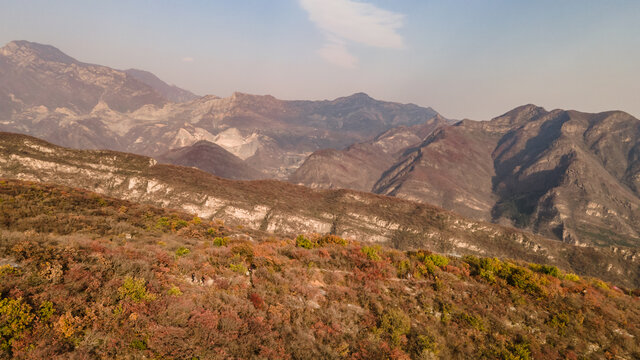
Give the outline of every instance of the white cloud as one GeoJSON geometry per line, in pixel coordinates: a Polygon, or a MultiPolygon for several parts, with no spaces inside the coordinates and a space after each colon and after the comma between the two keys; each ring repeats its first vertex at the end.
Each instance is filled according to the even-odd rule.
{"type": "Polygon", "coordinates": [[[300,4],[309,14],[309,19],[319,28],[324,31],[328,41],[319,52],[325,59],[335,64],[348,67],[354,67],[357,63],[357,58],[348,51],[346,44],[350,42],[380,48],[401,49],[404,45],[403,37],[396,31],[403,26],[404,15],[379,8],[371,4],[350,0],[299,0],[300,4]]]}
{"type": "Polygon", "coordinates": [[[194,58],[190,57],[184,57],[180,60],[182,60],[182,62],[186,62],[189,63],[194,61],[194,58]]]}
{"type": "Polygon", "coordinates": [[[348,68],[355,68],[359,60],[349,52],[344,42],[337,40],[335,41],[328,41],[318,52],[325,60],[336,65],[348,68]]]}

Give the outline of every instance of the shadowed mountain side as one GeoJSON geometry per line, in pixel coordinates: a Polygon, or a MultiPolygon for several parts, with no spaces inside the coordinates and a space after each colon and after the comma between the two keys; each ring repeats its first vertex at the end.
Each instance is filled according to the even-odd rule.
{"type": "Polygon", "coordinates": [[[344,188],[365,191],[371,191],[375,184],[385,171],[398,161],[404,151],[409,148],[418,144],[428,135],[439,127],[450,122],[438,115],[422,124],[416,125],[410,127],[402,126],[386,131],[370,141],[353,145],[343,150],[322,150],[312,153],[288,180],[291,182],[315,188],[344,188]]]}
{"type": "Polygon", "coordinates": [[[468,219],[433,206],[389,197],[346,190],[319,191],[274,180],[250,181],[235,181],[222,179],[196,169],[158,164],[151,158],[118,152],[77,150],[61,148],[35,138],[3,132],[0,136],[0,176],[4,177],[61,184],[85,189],[124,199],[188,211],[207,219],[217,218],[252,228],[283,234],[302,232],[335,233],[341,236],[368,242],[383,242],[402,249],[421,247],[449,254],[472,254],[513,258],[542,263],[555,264],[582,274],[595,275],[624,284],[636,284],[640,282],[639,251],[618,247],[595,248],[569,245],[498,225],[468,219]]]}
{"type": "MultiPolygon", "coordinates": [[[[577,244],[583,243],[603,245],[616,244],[635,247],[640,246],[640,121],[621,111],[593,114],[560,110],[548,111],[534,105],[524,105],[492,120],[483,122],[464,120],[452,125],[443,125],[413,144],[395,158],[370,143],[355,144],[346,150],[316,153],[291,177],[291,181],[319,188],[349,187],[364,190],[374,181],[373,192],[437,205],[474,218],[522,227],[546,236],[577,244]],[[341,172],[340,163],[348,164],[349,168],[341,172]]],[[[401,147],[407,144],[401,137],[397,145],[401,147]]],[[[387,143],[394,143],[391,136],[387,143]]]]}

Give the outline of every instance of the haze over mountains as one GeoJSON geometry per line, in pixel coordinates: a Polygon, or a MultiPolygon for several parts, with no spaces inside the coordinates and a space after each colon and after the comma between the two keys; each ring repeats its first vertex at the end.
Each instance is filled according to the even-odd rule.
{"type": "Polygon", "coordinates": [[[195,167],[229,179],[278,179],[317,188],[346,188],[377,193],[439,206],[472,218],[520,227],[548,237],[574,244],[620,245],[635,247],[640,244],[640,174],[639,121],[622,111],[592,114],[560,110],[549,111],[532,105],[522,106],[490,121],[480,122],[466,120],[454,123],[430,108],[379,101],[361,93],[328,101],[283,101],[273,97],[235,93],[227,99],[209,95],[199,97],[190,92],[165,83],[152,74],[141,70],[122,71],[78,61],[51,46],[15,40],[0,49],[0,130],[31,135],[67,147],[83,149],[107,149],[151,156],[163,162],[195,167]]]}
{"type": "Polygon", "coordinates": [[[137,70],[120,71],[101,66],[82,63],[66,55],[54,47],[22,41],[8,43],[0,52],[0,129],[34,135],[61,145],[79,148],[104,148],[148,155],[158,155],[174,148],[189,146],[201,140],[216,143],[254,168],[269,177],[284,179],[313,151],[326,148],[341,148],[370,138],[394,126],[419,124],[435,117],[437,112],[429,108],[377,101],[364,94],[356,94],[331,101],[282,101],[272,97],[235,93],[229,99],[214,96],[196,97],[188,91],[169,86],[150,73],[137,70]]]}

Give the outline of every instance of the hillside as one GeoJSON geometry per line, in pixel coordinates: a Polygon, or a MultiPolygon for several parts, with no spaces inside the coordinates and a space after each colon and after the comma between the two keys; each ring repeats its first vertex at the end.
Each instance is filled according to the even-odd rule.
{"type": "MultiPolygon", "coordinates": [[[[478,219],[516,226],[569,243],[582,244],[640,246],[640,206],[639,177],[640,121],[621,111],[594,114],[560,110],[547,111],[533,105],[525,105],[489,121],[480,122],[465,120],[452,125],[444,125],[406,148],[389,162],[386,152],[375,149],[367,154],[368,159],[381,158],[375,171],[366,163],[350,162],[352,178],[347,182],[335,182],[335,159],[349,158],[355,149],[371,148],[371,143],[356,144],[348,149],[331,153],[332,159],[317,154],[300,167],[291,179],[295,183],[322,188],[347,187],[433,204],[478,219]]],[[[398,144],[404,147],[404,138],[398,144]]]]}
{"type": "Polygon", "coordinates": [[[258,171],[250,167],[239,158],[230,153],[220,146],[205,140],[202,140],[190,146],[173,149],[154,158],[163,163],[194,167],[220,177],[239,180],[250,180],[264,178],[265,176],[258,171]]]}
{"type": "Polygon", "coordinates": [[[219,219],[248,228],[290,236],[300,232],[315,233],[333,233],[345,238],[388,245],[401,249],[427,248],[433,251],[450,254],[493,256],[556,265],[579,274],[595,276],[627,286],[633,287],[640,283],[640,251],[620,246],[596,247],[570,245],[506,227],[469,219],[433,206],[384,196],[345,190],[317,191],[307,188],[273,180],[251,181],[235,181],[219,178],[196,169],[159,164],[151,158],[118,152],[77,150],[62,148],[28,136],[0,132],[0,177],[28,180],[78,187],[110,196],[194,213],[205,219],[219,219]]]}
{"type": "Polygon", "coordinates": [[[70,188],[15,181],[0,181],[0,358],[165,358],[188,359],[256,358],[451,359],[485,358],[502,359],[633,358],[640,356],[640,300],[637,295],[593,278],[581,278],[553,267],[476,257],[446,257],[422,250],[405,252],[344,240],[336,236],[302,235],[294,239],[258,232],[246,232],[217,221],[203,221],[191,215],[118,200],[70,188]]]}

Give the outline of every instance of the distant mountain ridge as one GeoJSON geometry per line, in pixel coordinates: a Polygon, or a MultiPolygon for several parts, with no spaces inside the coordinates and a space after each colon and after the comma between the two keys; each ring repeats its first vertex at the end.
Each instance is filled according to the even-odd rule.
{"type": "Polygon", "coordinates": [[[142,82],[148,85],[167,99],[172,102],[185,102],[197,99],[199,97],[188,90],[182,89],[174,85],[170,85],[166,83],[152,73],[147,71],[136,69],[126,69],[124,72],[132,76],[142,82]]]}
{"type": "MultiPolygon", "coordinates": [[[[375,174],[382,174],[370,188],[371,179],[364,176],[361,170],[373,173],[367,166],[354,166],[352,173],[368,181],[353,182],[341,186],[433,204],[474,218],[516,225],[550,237],[573,243],[640,245],[640,121],[628,114],[617,111],[593,114],[561,110],[548,111],[534,105],[524,105],[490,121],[480,122],[467,120],[439,127],[419,142],[415,141],[390,165],[386,161],[372,162],[376,167],[375,174]]],[[[316,153],[290,177],[293,182],[324,188],[336,187],[331,175],[340,173],[325,153],[316,153]]],[[[335,153],[333,157],[348,156],[351,149],[373,146],[369,141],[335,153]]],[[[370,159],[384,158],[383,152],[369,154],[370,159]]]]}
{"type": "Polygon", "coordinates": [[[22,41],[8,43],[0,52],[0,130],[23,133],[40,137],[60,145],[86,149],[109,149],[153,156],[163,154],[172,149],[186,147],[203,140],[215,143],[244,161],[247,165],[271,178],[285,179],[315,150],[330,148],[341,149],[357,142],[365,141],[393,127],[416,125],[433,119],[437,114],[433,109],[413,105],[379,101],[361,93],[328,101],[283,101],[268,95],[264,96],[235,93],[226,99],[213,96],[197,97],[190,92],[168,85],[149,72],[137,70],[120,71],[101,66],[82,63],[66,55],[54,47],[22,41]]]}

